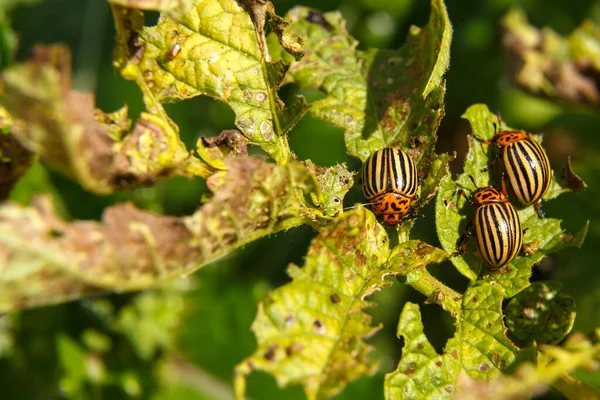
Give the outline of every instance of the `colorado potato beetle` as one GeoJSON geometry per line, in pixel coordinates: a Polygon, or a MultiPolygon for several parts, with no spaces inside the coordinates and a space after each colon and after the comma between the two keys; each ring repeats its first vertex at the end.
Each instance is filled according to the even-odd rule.
{"type": "MultiPolygon", "coordinates": [[[[501,191],[491,187],[480,188],[467,200],[476,208],[474,220],[470,221],[465,232],[457,242],[457,254],[465,254],[467,242],[470,237],[475,236],[477,249],[480,256],[494,271],[512,261],[521,249],[523,232],[519,217],[514,207],[509,201],[504,183],[501,191]]],[[[466,196],[462,190],[462,194],[466,196]]]]}
{"type": "Polygon", "coordinates": [[[545,216],[540,207],[542,198],[550,186],[552,174],[550,164],[546,153],[540,144],[536,141],[526,132],[510,130],[499,130],[490,141],[478,140],[485,144],[494,144],[499,148],[504,170],[503,178],[507,176],[511,189],[515,196],[522,204],[528,206],[534,203],[536,211],[540,217],[545,216]]]}
{"type": "Polygon", "coordinates": [[[418,198],[417,192],[418,184],[417,168],[413,160],[404,151],[394,148],[385,148],[376,151],[365,162],[362,169],[362,188],[365,196],[376,215],[382,216],[384,223],[391,225],[397,225],[404,219],[414,216],[414,210],[411,206],[411,202],[418,198]]]}

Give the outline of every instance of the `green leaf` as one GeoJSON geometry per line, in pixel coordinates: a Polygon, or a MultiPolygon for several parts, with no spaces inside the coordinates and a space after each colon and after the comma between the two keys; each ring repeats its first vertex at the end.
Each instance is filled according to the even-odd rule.
{"type": "Polygon", "coordinates": [[[420,167],[424,168],[435,144],[436,132],[444,112],[443,100],[445,89],[442,77],[448,66],[452,31],[443,0],[432,0],[430,22],[425,28],[412,27],[405,45],[399,50],[385,50],[371,49],[365,52],[356,50],[357,42],[347,33],[342,15],[337,12],[323,14],[311,9],[299,7],[292,10],[287,16],[292,22],[289,30],[308,38],[305,47],[305,57],[291,66],[288,77],[300,86],[320,89],[327,94],[325,98],[312,104],[310,112],[317,117],[344,128],[348,152],[364,161],[373,152],[384,147],[397,147],[408,151],[420,167]]]}
{"type": "Polygon", "coordinates": [[[546,391],[547,387],[551,385],[571,399],[600,399],[600,393],[592,388],[578,381],[568,374],[578,368],[590,368],[600,357],[600,345],[594,345],[579,334],[571,336],[563,346],[541,345],[536,364],[528,362],[522,364],[511,374],[498,374],[488,381],[478,381],[463,375],[459,379],[457,398],[469,400],[483,398],[493,400],[537,397],[546,391]]]}
{"type": "Polygon", "coordinates": [[[445,285],[430,274],[425,266],[431,263],[439,263],[447,259],[449,256],[445,251],[438,249],[418,240],[410,240],[400,244],[393,249],[387,262],[388,266],[391,270],[396,271],[399,281],[412,287],[427,296],[429,302],[436,302],[455,317],[460,309],[461,295],[445,285]]]}
{"type": "Polygon", "coordinates": [[[567,37],[562,37],[547,27],[539,30],[529,24],[525,13],[519,9],[513,9],[506,14],[502,22],[504,30],[504,44],[509,56],[512,79],[517,86],[531,94],[568,103],[600,105],[600,91],[597,86],[597,76],[600,71],[600,27],[587,19],[567,37]]]}
{"type": "Polygon", "coordinates": [[[396,370],[386,375],[384,390],[387,399],[395,399],[448,398],[456,392],[457,379],[462,374],[478,380],[487,380],[514,362],[519,349],[506,337],[506,328],[503,323],[502,306],[503,297],[501,288],[485,283],[468,288],[462,297],[456,317],[456,333],[447,343],[443,354],[438,356],[423,333],[423,327],[417,306],[408,303],[401,314],[398,331],[405,341],[401,359],[396,370]]]}
{"type": "Polygon", "coordinates": [[[286,107],[277,95],[278,88],[289,66],[282,61],[272,62],[266,43],[264,30],[267,16],[275,14],[271,3],[254,0],[239,2],[232,0],[210,0],[201,2],[196,0],[191,10],[177,21],[163,15],[155,27],[144,27],[142,13],[113,5],[114,14],[118,29],[115,65],[124,78],[134,80],[139,84],[147,99],[159,102],[181,100],[200,95],[207,95],[227,103],[236,114],[236,125],[251,144],[259,145],[279,163],[284,164],[290,160],[291,155],[286,135],[308,109],[303,99],[299,99],[293,107],[286,107]]]}
{"type": "Polygon", "coordinates": [[[212,199],[191,216],[180,218],[156,215],[136,209],[130,204],[120,204],[106,209],[101,222],[81,221],[67,223],[56,217],[49,202],[39,198],[30,209],[10,202],[0,205],[0,313],[22,308],[56,303],[107,292],[145,289],[188,274],[242,246],[261,237],[305,223],[315,224],[329,220],[325,216],[335,214],[335,210],[314,208],[308,200],[318,189],[317,178],[300,164],[291,163],[286,166],[276,166],[258,158],[240,158],[232,161],[223,186],[212,199]]]}
{"type": "Polygon", "coordinates": [[[391,283],[383,277],[394,272],[384,266],[389,252],[387,233],[371,213],[363,208],[359,207],[344,214],[334,224],[320,232],[311,244],[303,268],[291,264],[288,271],[293,281],[271,292],[259,305],[257,315],[252,327],[258,342],[257,351],[236,367],[236,397],[243,398],[245,390],[245,376],[255,370],[262,370],[272,374],[280,385],[303,384],[308,399],[329,398],[340,392],[348,382],[360,376],[374,373],[377,365],[366,357],[372,347],[363,341],[379,328],[371,325],[371,317],[363,311],[371,304],[365,301],[365,297],[391,283]]]}
{"type": "MultiPolygon", "coordinates": [[[[580,247],[587,232],[587,224],[574,236],[563,231],[560,225],[561,221],[553,218],[538,218],[532,205],[524,208],[515,200],[522,226],[525,231],[523,251],[514,260],[501,270],[492,272],[485,267],[474,248],[462,256],[455,256],[450,259],[459,272],[474,282],[479,277],[483,266],[484,280],[499,285],[504,289],[504,294],[508,299],[528,286],[533,265],[539,262],[547,255],[569,246],[580,247]]],[[[457,242],[466,226],[468,220],[475,211],[457,191],[464,190],[468,196],[476,190],[469,178],[473,177],[478,187],[493,185],[499,187],[490,177],[495,171],[483,172],[489,165],[492,152],[488,147],[469,136],[469,150],[466,156],[463,173],[454,181],[450,176],[446,176],[442,182],[436,200],[436,226],[439,239],[443,249],[450,253],[455,252],[457,242]]],[[[507,128],[483,103],[470,106],[463,116],[470,121],[474,136],[486,140],[492,139],[495,131],[494,124],[498,124],[502,129],[507,128]]],[[[533,139],[540,140],[535,135],[533,139]]]]}
{"type": "Polygon", "coordinates": [[[401,359],[395,372],[386,374],[384,386],[385,399],[402,399],[447,398],[454,390],[456,371],[451,370],[451,364],[447,363],[444,356],[439,355],[427,339],[423,331],[424,327],[418,305],[409,302],[405,304],[399,320],[397,334],[405,340],[401,359]]]}
{"type": "Polygon", "coordinates": [[[63,391],[72,396],[79,396],[87,379],[87,355],[77,342],[72,339],[68,336],[61,334],[56,341],[57,351],[61,365],[64,370],[64,375],[61,380],[60,385],[63,391]]]}
{"type": "Polygon", "coordinates": [[[333,225],[322,231],[312,242],[303,269],[291,264],[289,271],[293,281],[270,293],[261,303],[253,327],[259,345],[254,354],[237,366],[236,391],[238,398],[244,396],[246,375],[255,370],[263,370],[274,376],[280,385],[302,384],[309,399],[330,398],[343,389],[348,382],[362,375],[374,373],[376,365],[366,357],[371,348],[364,340],[379,328],[371,325],[371,317],[363,311],[372,304],[365,300],[366,296],[390,284],[385,276],[394,275],[451,311],[458,313],[461,302],[460,295],[431,276],[426,269],[427,264],[441,262],[449,256],[443,251],[416,240],[402,243],[390,252],[388,236],[371,212],[359,207],[342,215],[333,225]]]}
{"type": "Polygon", "coordinates": [[[506,308],[506,323],[511,334],[527,345],[532,344],[534,341],[539,344],[557,344],[569,333],[573,326],[575,315],[575,303],[572,297],[562,292],[562,285],[558,282],[535,282],[510,300],[506,308]]]}
{"type": "Polygon", "coordinates": [[[64,46],[57,45],[48,47],[36,47],[32,61],[12,66],[0,75],[0,82],[4,90],[1,100],[3,105],[14,120],[10,133],[28,150],[39,154],[41,160],[66,175],[73,178],[90,191],[103,194],[134,185],[149,185],[157,179],[173,175],[196,176],[208,176],[212,171],[209,167],[190,155],[179,138],[177,128],[166,115],[158,102],[152,105],[151,112],[143,112],[131,132],[125,135],[130,123],[124,109],[108,114],[94,108],[93,94],[71,91],[71,63],[69,50],[64,46]]]}

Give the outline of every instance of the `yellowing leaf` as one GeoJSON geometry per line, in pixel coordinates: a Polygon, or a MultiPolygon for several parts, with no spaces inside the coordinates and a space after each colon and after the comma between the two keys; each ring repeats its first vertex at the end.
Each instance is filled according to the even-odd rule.
{"type": "Polygon", "coordinates": [[[393,272],[384,266],[389,252],[387,234],[371,213],[361,207],[344,214],[331,226],[324,230],[313,240],[303,268],[291,264],[288,271],[293,281],[273,291],[259,304],[258,313],[252,327],[258,342],[258,347],[254,354],[236,367],[236,394],[239,399],[245,395],[245,377],[254,370],[263,370],[273,375],[280,385],[303,384],[308,399],[329,398],[340,392],[348,382],[360,376],[375,373],[376,365],[366,357],[372,348],[363,341],[378,329],[370,323],[371,317],[362,310],[369,305],[365,297],[391,283],[382,278],[393,272]]]}
{"type": "Polygon", "coordinates": [[[200,95],[207,95],[226,102],[236,114],[236,125],[251,144],[259,145],[280,164],[288,162],[291,156],[286,134],[308,109],[302,98],[293,107],[286,107],[276,93],[289,65],[281,61],[272,62],[266,43],[264,28],[268,15],[274,15],[272,3],[255,0],[240,3],[234,0],[196,0],[191,10],[176,21],[163,14],[155,27],[143,27],[143,15],[137,11],[115,6],[113,8],[118,30],[115,64],[124,78],[136,80],[144,92],[148,101],[176,101],[200,95]]]}
{"type": "Polygon", "coordinates": [[[520,398],[529,398],[543,394],[551,384],[568,398],[575,399],[598,399],[600,396],[596,390],[584,384],[568,374],[578,368],[585,367],[593,367],[600,357],[600,345],[591,343],[580,334],[571,336],[563,346],[540,345],[536,366],[530,362],[523,363],[511,374],[497,374],[490,380],[485,382],[473,380],[464,375],[460,376],[456,398],[469,400],[473,399],[506,400],[520,398]]]}
{"type": "Polygon", "coordinates": [[[209,176],[211,169],[190,155],[179,138],[177,129],[168,118],[158,103],[153,109],[155,113],[143,113],[131,132],[125,135],[130,123],[126,115],[126,109],[109,114],[94,109],[93,94],[72,91],[70,73],[71,65],[70,54],[67,48],[58,46],[36,47],[33,59],[23,64],[16,65],[2,72],[0,81],[3,91],[0,101],[14,120],[10,132],[25,148],[39,155],[42,161],[77,181],[88,190],[105,194],[131,185],[149,184],[160,178],[176,174],[188,176],[209,176]]]}
{"type": "Polygon", "coordinates": [[[116,205],[105,211],[101,222],[85,221],[65,222],[56,217],[48,201],[39,200],[30,208],[8,202],[0,206],[0,312],[67,301],[86,296],[109,292],[145,289],[188,274],[241,246],[266,235],[306,223],[316,223],[334,212],[329,209],[318,210],[305,200],[318,189],[316,177],[299,164],[291,163],[287,166],[276,166],[256,158],[237,158],[230,166],[224,187],[193,215],[181,218],[155,215],[135,208],[129,204],[116,205]]]}
{"type": "Polygon", "coordinates": [[[456,371],[449,369],[451,365],[445,361],[446,356],[438,355],[433,347],[429,342],[423,331],[424,329],[418,304],[406,303],[401,314],[398,326],[398,336],[404,338],[404,345],[401,359],[395,372],[386,374],[384,387],[386,399],[403,399],[446,398],[454,391],[456,371]]]}
{"type": "Polygon", "coordinates": [[[363,311],[371,305],[365,297],[391,283],[383,278],[389,275],[396,275],[449,309],[459,312],[461,298],[456,292],[437,281],[425,269],[427,264],[440,262],[448,257],[445,252],[418,241],[408,241],[389,252],[387,233],[371,213],[360,207],[344,214],[314,239],[307,255],[304,267],[290,266],[291,282],[271,292],[260,304],[253,328],[259,345],[255,353],[237,366],[236,373],[236,393],[239,399],[244,396],[246,375],[255,370],[263,370],[274,376],[280,385],[302,384],[308,399],[331,398],[342,390],[347,383],[361,376],[373,373],[377,366],[366,356],[372,347],[363,341],[379,328],[371,325],[371,317],[363,311]]]}
{"type": "Polygon", "coordinates": [[[485,283],[469,288],[463,295],[456,318],[456,333],[446,344],[443,355],[438,355],[425,337],[417,306],[409,303],[404,307],[398,327],[398,333],[405,341],[401,359],[396,370],[386,375],[384,390],[386,399],[397,399],[448,398],[456,392],[457,377],[462,373],[476,379],[489,379],[514,361],[518,350],[506,336],[506,329],[502,320],[502,296],[500,288],[485,283]]]}

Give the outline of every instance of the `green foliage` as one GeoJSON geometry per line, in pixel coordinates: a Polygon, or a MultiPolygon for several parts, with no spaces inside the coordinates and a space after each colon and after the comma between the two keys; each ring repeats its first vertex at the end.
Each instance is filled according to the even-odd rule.
{"type": "MultiPolygon", "coordinates": [[[[581,247],[587,231],[587,224],[575,235],[565,233],[560,226],[560,220],[552,218],[538,218],[532,205],[518,211],[521,224],[525,232],[523,237],[525,252],[530,253],[518,256],[506,266],[506,273],[498,274],[483,269],[483,262],[474,251],[451,259],[457,270],[471,281],[475,281],[483,270],[485,274],[484,280],[499,285],[505,290],[504,295],[510,298],[528,286],[532,267],[546,256],[569,246],[581,247]]],[[[469,194],[477,190],[468,176],[473,177],[478,187],[493,186],[500,187],[500,181],[493,179],[493,173],[483,173],[490,163],[492,157],[489,146],[469,137],[469,150],[466,155],[464,172],[455,180],[448,176],[442,182],[436,201],[436,224],[439,238],[443,249],[450,253],[455,252],[457,242],[465,225],[469,215],[473,215],[474,210],[458,192],[460,188],[469,194]]],[[[470,107],[462,117],[470,121],[473,134],[479,139],[488,140],[493,137],[495,123],[503,129],[507,127],[484,105],[478,104],[470,107]]],[[[544,199],[557,195],[560,191],[550,191],[544,199]]],[[[559,183],[552,183],[555,188],[559,183]]]]}
{"type": "MultiPolygon", "coordinates": [[[[577,378],[578,368],[593,368],[600,357],[598,346],[579,334],[568,335],[574,324],[575,302],[557,281],[531,282],[534,265],[548,265],[549,255],[569,247],[581,247],[588,231],[587,223],[575,234],[566,233],[559,218],[538,218],[533,207],[516,206],[525,232],[523,252],[498,272],[487,269],[472,248],[463,256],[454,255],[457,241],[473,211],[457,191],[473,192],[478,186],[499,186],[498,167],[488,170],[496,150],[469,136],[463,172],[454,179],[448,169],[456,154],[435,153],[440,124],[447,108],[445,73],[449,66],[452,29],[443,0],[432,0],[427,25],[409,27],[407,41],[397,50],[376,49],[367,41],[359,45],[352,12],[324,12],[308,7],[294,7],[281,19],[271,2],[260,0],[109,0],[116,31],[112,65],[120,77],[133,82],[139,101],[124,106],[121,92],[98,110],[93,94],[72,87],[70,48],[63,45],[37,46],[27,61],[15,63],[16,40],[3,7],[0,12],[0,114],[0,313],[12,313],[0,318],[0,382],[16,388],[25,375],[27,397],[53,396],[58,376],[61,397],[92,398],[222,399],[251,397],[296,399],[302,389],[309,400],[373,396],[375,386],[387,398],[508,398],[538,395],[550,384],[570,398],[599,398],[598,392],[577,378]],[[342,129],[347,153],[362,161],[380,147],[402,147],[417,164],[421,182],[415,206],[420,214],[433,211],[424,207],[436,194],[435,225],[441,248],[435,247],[422,219],[413,234],[413,219],[388,230],[361,204],[343,209],[344,198],[354,184],[355,172],[339,160],[321,164],[296,156],[288,141],[294,126],[309,114],[327,144],[328,124],[342,129]],[[396,318],[390,295],[404,303],[396,333],[405,342],[395,371],[388,373],[394,345],[380,346],[383,335],[372,336],[396,318]],[[405,300],[412,288],[449,315],[430,331],[426,308],[405,300]],[[73,198],[92,216],[102,214],[99,221],[80,219],[73,198]],[[53,308],[53,313],[24,309],[72,301],[81,301],[53,308]],[[285,260],[293,260],[287,270],[291,281],[282,284],[280,266],[285,260]],[[201,179],[207,190],[194,199],[189,189],[201,179]],[[180,280],[210,263],[213,269],[180,280]],[[397,296],[390,288],[393,276],[400,283],[397,296]],[[455,328],[440,345],[446,325],[455,328]],[[154,13],[161,13],[155,26],[147,25],[154,13]],[[266,378],[262,371],[275,378],[279,391],[266,378]],[[186,125],[182,114],[198,118],[186,125]],[[168,208],[188,197],[191,203],[168,208]],[[251,333],[247,329],[258,302],[251,333]],[[40,348],[54,348],[53,354],[40,353],[40,348]],[[452,273],[464,280],[457,285],[452,273]]],[[[504,19],[506,47],[524,66],[513,78],[531,92],[571,102],[596,103],[591,71],[597,71],[597,28],[587,21],[567,39],[528,26],[523,13],[513,11],[504,19]]],[[[463,113],[475,137],[490,140],[497,128],[509,128],[484,105],[476,103],[463,113]]],[[[568,160],[560,173],[557,167],[545,201],[587,188],[568,160]]],[[[405,11],[410,1],[394,7],[371,3],[364,9],[405,11]]],[[[307,148],[328,146],[299,137],[307,148]]],[[[385,22],[381,12],[366,16],[369,21],[385,22]]]]}
{"type": "Polygon", "coordinates": [[[572,297],[562,292],[560,282],[535,282],[529,287],[511,299],[506,308],[506,322],[512,334],[526,344],[530,344],[534,341],[539,344],[557,344],[571,331],[575,317],[575,304],[572,297]]]}

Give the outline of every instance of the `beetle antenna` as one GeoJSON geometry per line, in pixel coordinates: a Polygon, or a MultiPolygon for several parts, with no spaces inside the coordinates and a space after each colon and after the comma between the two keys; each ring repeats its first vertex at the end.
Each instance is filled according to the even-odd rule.
{"type": "MultiPolygon", "coordinates": [[[[369,202],[367,203],[362,203],[358,205],[364,206],[377,204],[380,202],[369,202]]],[[[343,208],[344,211],[355,208],[357,207],[356,203],[355,205],[343,208]]]]}
{"type": "Polygon", "coordinates": [[[472,175],[468,175],[468,176],[475,187],[476,189],[480,189],[479,188],[474,179],[472,175]]]}

